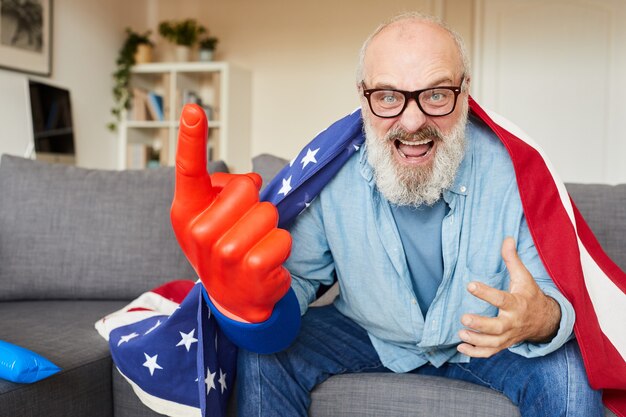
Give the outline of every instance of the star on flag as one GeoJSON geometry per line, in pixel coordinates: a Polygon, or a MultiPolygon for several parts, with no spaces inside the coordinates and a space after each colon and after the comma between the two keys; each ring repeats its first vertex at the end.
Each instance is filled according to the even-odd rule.
{"type": "Polygon", "coordinates": [[[224,390],[227,389],[226,380],[226,373],[223,373],[222,369],[220,367],[219,373],[220,371],[220,377],[218,381],[220,384],[221,388],[221,392],[223,395],[224,390]]]}
{"type": "Polygon", "coordinates": [[[118,346],[119,346],[123,343],[125,343],[134,338],[139,336],[139,334],[135,332],[132,333],[127,335],[121,336],[119,341],[118,342],[118,346]]]}
{"type": "Polygon", "coordinates": [[[211,389],[216,389],[215,384],[215,378],[216,372],[211,372],[209,368],[207,368],[207,375],[205,381],[205,383],[207,391],[207,395],[208,395],[211,389]]]}
{"type": "Polygon", "coordinates": [[[311,150],[311,148],[307,148],[307,154],[302,158],[301,162],[303,165],[303,169],[310,163],[317,163],[317,161],[315,157],[318,152],[319,152],[320,148],[314,149],[316,150],[311,150]]]}
{"type": "Polygon", "coordinates": [[[188,353],[189,351],[192,343],[197,343],[198,339],[194,338],[195,329],[192,329],[188,334],[179,331],[180,335],[181,335],[181,339],[176,346],[185,346],[188,353]]]}
{"type": "Polygon", "coordinates": [[[284,179],[282,181],[282,187],[279,191],[278,193],[280,194],[287,195],[292,188],[291,186],[291,182],[292,176],[288,177],[290,178],[284,179]]]}
{"type": "Polygon", "coordinates": [[[154,374],[155,369],[164,369],[157,363],[158,355],[158,354],[151,356],[144,352],[144,353],[146,360],[143,364],[143,366],[148,368],[150,372],[151,376],[155,375],[154,374]]]}

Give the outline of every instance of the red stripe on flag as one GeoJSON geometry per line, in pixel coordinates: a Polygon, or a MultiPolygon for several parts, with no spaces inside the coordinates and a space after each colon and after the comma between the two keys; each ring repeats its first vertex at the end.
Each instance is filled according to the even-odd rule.
{"type": "Polygon", "coordinates": [[[180,304],[186,296],[191,290],[195,285],[194,281],[186,280],[174,280],[176,281],[171,281],[161,286],[151,290],[151,292],[155,293],[178,304],[180,304]]]}

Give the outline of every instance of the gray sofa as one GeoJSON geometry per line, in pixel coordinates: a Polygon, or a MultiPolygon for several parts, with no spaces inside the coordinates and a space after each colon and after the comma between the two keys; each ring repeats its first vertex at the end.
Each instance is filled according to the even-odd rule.
{"type": "MultiPolygon", "coordinates": [[[[107,344],[95,331],[94,324],[101,317],[120,308],[141,293],[172,279],[194,279],[194,273],[179,250],[169,224],[169,208],[173,192],[173,172],[171,168],[124,172],[89,170],[3,156],[0,165],[0,339],[35,351],[62,367],[62,372],[34,384],[17,384],[0,380],[0,416],[34,416],[145,417],[158,415],[141,404],[128,384],[113,368],[107,344]]],[[[506,398],[494,392],[467,383],[413,375],[369,374],[334,376],[314,390],[310,416],[518,416],[518,411],[506,398]]],[[[626,186],[569,184],[568,189],[608,253],[622,268],[626,267],[626,186]]],[[[282,166],[282,160],[265,155],[254,159],[255,169],[268,179],[282,166]]],[[[210,170],[225,170],[223,163],[213,163],[210,170]]]]}

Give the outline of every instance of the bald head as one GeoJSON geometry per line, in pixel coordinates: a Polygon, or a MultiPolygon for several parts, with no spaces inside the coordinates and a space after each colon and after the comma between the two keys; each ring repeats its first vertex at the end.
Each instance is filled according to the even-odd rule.
{"type": "Polygon", "coordinates": [[[363,44],[357,69],[357,84],[374,74],[370,73],[384,60],[392,60],[394,65],[400,65],[399,70],[411,71],[412,65],[429,62],[433,65],[437,60],[441,60],[440,64],[456,66],[453,70],[459,76],[464,73],[469,78],[469,62],[462,39],[455,32],[448,28],[440,21],[433,17],[416,13],[411,13],[398,16],[378,27],[363,44]]]}

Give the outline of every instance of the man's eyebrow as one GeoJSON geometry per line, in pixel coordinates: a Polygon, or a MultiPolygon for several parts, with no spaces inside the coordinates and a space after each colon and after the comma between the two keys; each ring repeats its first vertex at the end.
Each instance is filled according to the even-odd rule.
{"type": "MultiPolygon", "coordinates": [[[[454,82],[450,77],[444,76],[428,84],[429,85],[422,88],[426,89],[441,86],[452,86],[454,82]]],[[[368,88],[377,89],[383,89],[398,90],[397,86],[386,82],[381,82],[383,83],[378,83],[368,88]]]]}
{"type": "Polygon", "coordinates": [[[393,90],[398,88],[394,85],[389,83],[376,83],[371,87],[369,88],[378,89],[389,89],[393,90]]]}
{"type": "Polygon", "coordinates": [[[430,84],[432,86],[433,86],[452,85],[454,81],[451,78],[447,77],[443,77],[430,84]]]}

